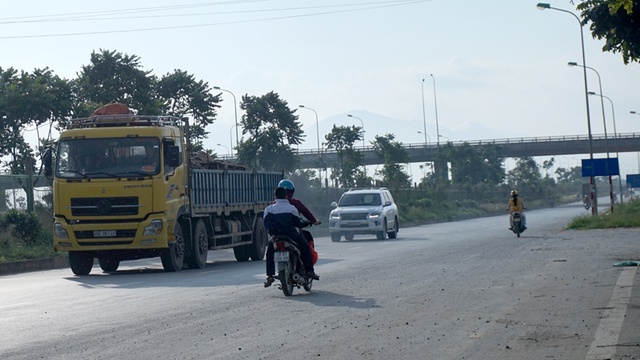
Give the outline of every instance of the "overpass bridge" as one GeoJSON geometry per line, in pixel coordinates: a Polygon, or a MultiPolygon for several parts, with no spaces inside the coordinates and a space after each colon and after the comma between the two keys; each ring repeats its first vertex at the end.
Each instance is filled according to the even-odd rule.
{"type": "MultiPolygon", "coordinates": [[[[448,143],[454,146],[459,146],[467,143],[472,147],[478,147],[491,144],[499,147],[502,155],[506,158],[533,156],[552,156],[582,154],[589,155],[589,135],[572,135],[570,136],[529,137],[481,140],[453,141],[441,142],[440,146],[448,143]]],[[[615,137],[611,134],[592,135],[592,146],[594,155],[607,154],[607,147],[611,157],[615,157],[617,152],[635,152],[640,151],[640,133],[620,133],[615,137]]],[[[329,149],[324,149],[319,152],[315,150],[298,150],[301,160],[300,168],[315,168],[322,162],[332,164],[338,161],[337,151],[329,149]]],[[[409,155],[411,163],[435,161],[438,147],[435,143],[411,143],[402,145],[409,155]]],[[[361,146],[354,149],[364,152],[365,165],[382,164],[381,160],[374,151],[372,146],[361,146]]]]}
{"type": "MultiPolygon", "coordinates": [[[[564,136],[530,137],[440,142],[440,146],[447,143],[457,147],[467,143],[472,147],[478,147],[488,145],[497,145],[501,150],[501,154],[506,158],[510,158],[530,156],[555,156],[564,155],[589,154],[589,135],[568,135],[564,136]]],[[[640,133],[619,133],[614,137],[611,133],[606,136],[602,134],[592,134],[592,146],[594,155],[600,157],[607,152],[607,147],[611,157],[615,157],[616,153],[631,152],[640,152],[640,133]]],[[[330,149],[324,149],[320,151],[311,149],[307,150],[297,150],[301,160],[300,169],[318,168],[320,164],[333,164],[339,161],[336,150],[330,149]]],[[[410,163],[430,162],[435,161],[438,147],[436,143],[410,143],[402,145],[410,157],[410,163]]],[[[354,146],[355,149],[364,153],[364,165],[373,165],[382,164],[382,160],[377,155],[371,146],[354,146]]],[[[219,157],[224,160],[236,162],[235,156],[224,155],[219,157]]]]}

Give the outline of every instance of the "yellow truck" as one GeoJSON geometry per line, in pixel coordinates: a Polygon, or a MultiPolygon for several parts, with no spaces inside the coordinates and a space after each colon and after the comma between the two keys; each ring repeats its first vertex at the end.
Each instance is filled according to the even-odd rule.
{"type": "Polygon", "coordinates": [[[264,208],[272,202],[274,190],[284,174],[280,172],[260,172],[232,169],[209,169],[194,165],[191,160],[189,141],[189,125],[187,120],[166,116],[147,116],[128,114],[96,115],[86,118],[71,120],[69,125],[60,135],[54,160],[44,166],[53,174],[54,250],[68,252],[70,267],[75,275],[90,274],[96,258],[103,272],[115,272],[123,260],[160,257],[165,271],[179,271],[185,265],[191,268],[202,268],[206,265],[208,250],[233,248],[236,260],[263,260],[268,239],[262,218],[264,208]]]}

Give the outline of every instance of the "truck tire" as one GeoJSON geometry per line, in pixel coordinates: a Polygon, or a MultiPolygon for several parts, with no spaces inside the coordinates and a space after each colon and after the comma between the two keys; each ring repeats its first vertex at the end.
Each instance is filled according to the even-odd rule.
{"type": "Polygon", "coordinates": [[[166,272],[173,272],[181,270],[184,262],[185,248],[185,243],[182,228],[178,222],[175,222],[174,235],[175,239],[173,244],[169,244],[169,247],[162,252],[161,257],[163,267],[166,272]]]}
{"type": "Polygon", "coordinates": [[[235,257],[238,262],[245,262],[249,260],[253,246],[253,244],[251,244],[247,245],[237,246],[233,248],[235,257]]]}
{"type": "Polygon", "coordinates": [[[250,257],[252,261],[260,261],[264,259],[267,243],[268,245],[268,235],[266,230],[264,226],[264,222],[262,218],[258,217],[255,222],[252,234],[253,241],[253,245],[251,251],[250,257]]]}
{"type": "Polygon", "coordinates": [[[104,273],[109,273],[114,272],[118,269],[120,262],[120,260],[116,258],[104,257],[106,258],[99,258],[99,264],[104,273]]]}
{"type": "Polygon", "coordinates": [[[339,233],[331,233],[331,238],[332,242],[340,242],[341,234],[339,233]]]}
{"type": "Polygon", "coordinates": [[[197,221],[193,235],[189,242],[190,244],[190,250],[189,255],[187,259],[187,263],[190,268],[194,268],[201,269],[205,267],[207,259],[208,251],[208,236],[207,229],[205,225],[203,220],[197,220],[197,221]]]}
{"type": "Polygon", "coordinates": [[[69,255],[68,253],[70,267],[73,273],[80,276],[87,275],[91,272],[93,265],[94,258],[93,253],[89,252],[81,251],[69,251],[69,255]]]}

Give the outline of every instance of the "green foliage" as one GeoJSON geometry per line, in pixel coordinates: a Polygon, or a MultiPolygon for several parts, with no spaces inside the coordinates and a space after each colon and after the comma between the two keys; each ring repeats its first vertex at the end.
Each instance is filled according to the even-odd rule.
{"type": "Polygon", "coordinates": [[[249,139],[241,141],[237,148],[239,162],[255,169],[271,170],[291,172],[297,168],[299,161],[293,147],[301,143],[303,136],[303,132],[297,115],[288,106],[287,102],[283,100],[275,92],[270,92],[260,97],[245,95],[239,107],[245,111],[241,123],[243,134],[249,134],[249,139]]]}
{"type": "Polygon", "coordinates": [[[394,141],[395,137],[393,134],[387,134],[384,136],[375,136],[375,140],[373,143],[375,153],[383,160],[383,168],[378,172],[382,177],[382,184],[392,190],[395,190],[410,187],[409,175],[404,172],[401,164],[410,162],[410,158],[407,152],[402,146],[401,142],[394,141]]]}
{"type": "Polygon", "coordinates": [[[583,23],[589,25],[593,37],[601,40],[605,39],[605,44],[601,50],[621,54],[625,64],[640,61],[640,23],[638,14],[640,13],[640,1],[636,0],[584,0],[576,7],[581,13],[583,23]]]}
{"type": "Polygon", "coordinates": [[[448,143],[439,148],[438,158],[436,161],[436,173],[439,174],[437,181],[444,181],[446,174],[444,166],[447,162],[451,162],[452,183],[456,185],[486,183],[484,184],[497,185],[503,182],[504,176],[504,159],[498,146],[489,144],[481,147],[473,147],[466,142],[461,145],[455,145],[448,143]]]}
{"type": "Polygon", "coordinates": [[[608,213],[600,214],[595,216],[587,215],[574,218],[568,225],[567,228],[572,229],[595,229],[608,228],[631,227],[640,227],[640,200],[630,200],[632,201],[616,206],[613,213],[608,213]]]}
{"type": "Polygon", "coordinates": [[[0,219],[0,226],[3,230],[10,229],[11,231],[11,235],[27,246],[33,246],[38,244],[42,240],[41,238],[43,234],[42,224],[36,214],[32,212],[19,212],[15,210],[10,210],[5,214],[4,218],[0,219]]]}
{"type": "Polygon", "coordinates": [[[26,159],[34,157],[33,151],[26,142],[23,135],[26,127],[32,125],[41,125],[48,122],[53,122],[71,114],[72,100],[71,86],[69,82],[59,77],[47,68],[41,69],[36,69],[31,73],[23,71],[19,72],[12,68],[4,70],[0,67],[0,120],[0,130],[3,134],[0,138],[0,157],[9,155],[10,159],[5,165],[13,174],[22,174],[26,173],[24,165],[26,159]]]}
{"type": "Polygon", "coordinates": [[[363,181],[364,176],[360,174],[358,169],[364,161],[364,156],[361,152],[354,149],[354,143],[362,139],[363,135],[361,127],[355,126],[335,126],[334,124],[330,133],[325,136],[328,149],[335,149],[338,157],[338,163],[332,165],[332,172],[331,179],[337,179],[340,185],[345,188],[361,186],[363,181]]]}

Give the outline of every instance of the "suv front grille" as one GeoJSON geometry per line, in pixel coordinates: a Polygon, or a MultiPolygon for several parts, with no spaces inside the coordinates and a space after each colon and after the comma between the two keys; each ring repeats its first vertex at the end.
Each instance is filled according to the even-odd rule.
{"type": "Polygon", "coordinates": [[[341,219],[344,220],[366,220],[367,218],[368,213],[344,213],[342,214],[341,215],[341,219]]]}
{"type": "Polygon", "coordinates": [[[71,207],[72,215],[77,216],[94,216],[115,215],[119,216],[132,215],[138,215],[139,203],[138,197],[100,197],[96,198],[71,198],[71,207]]]}

